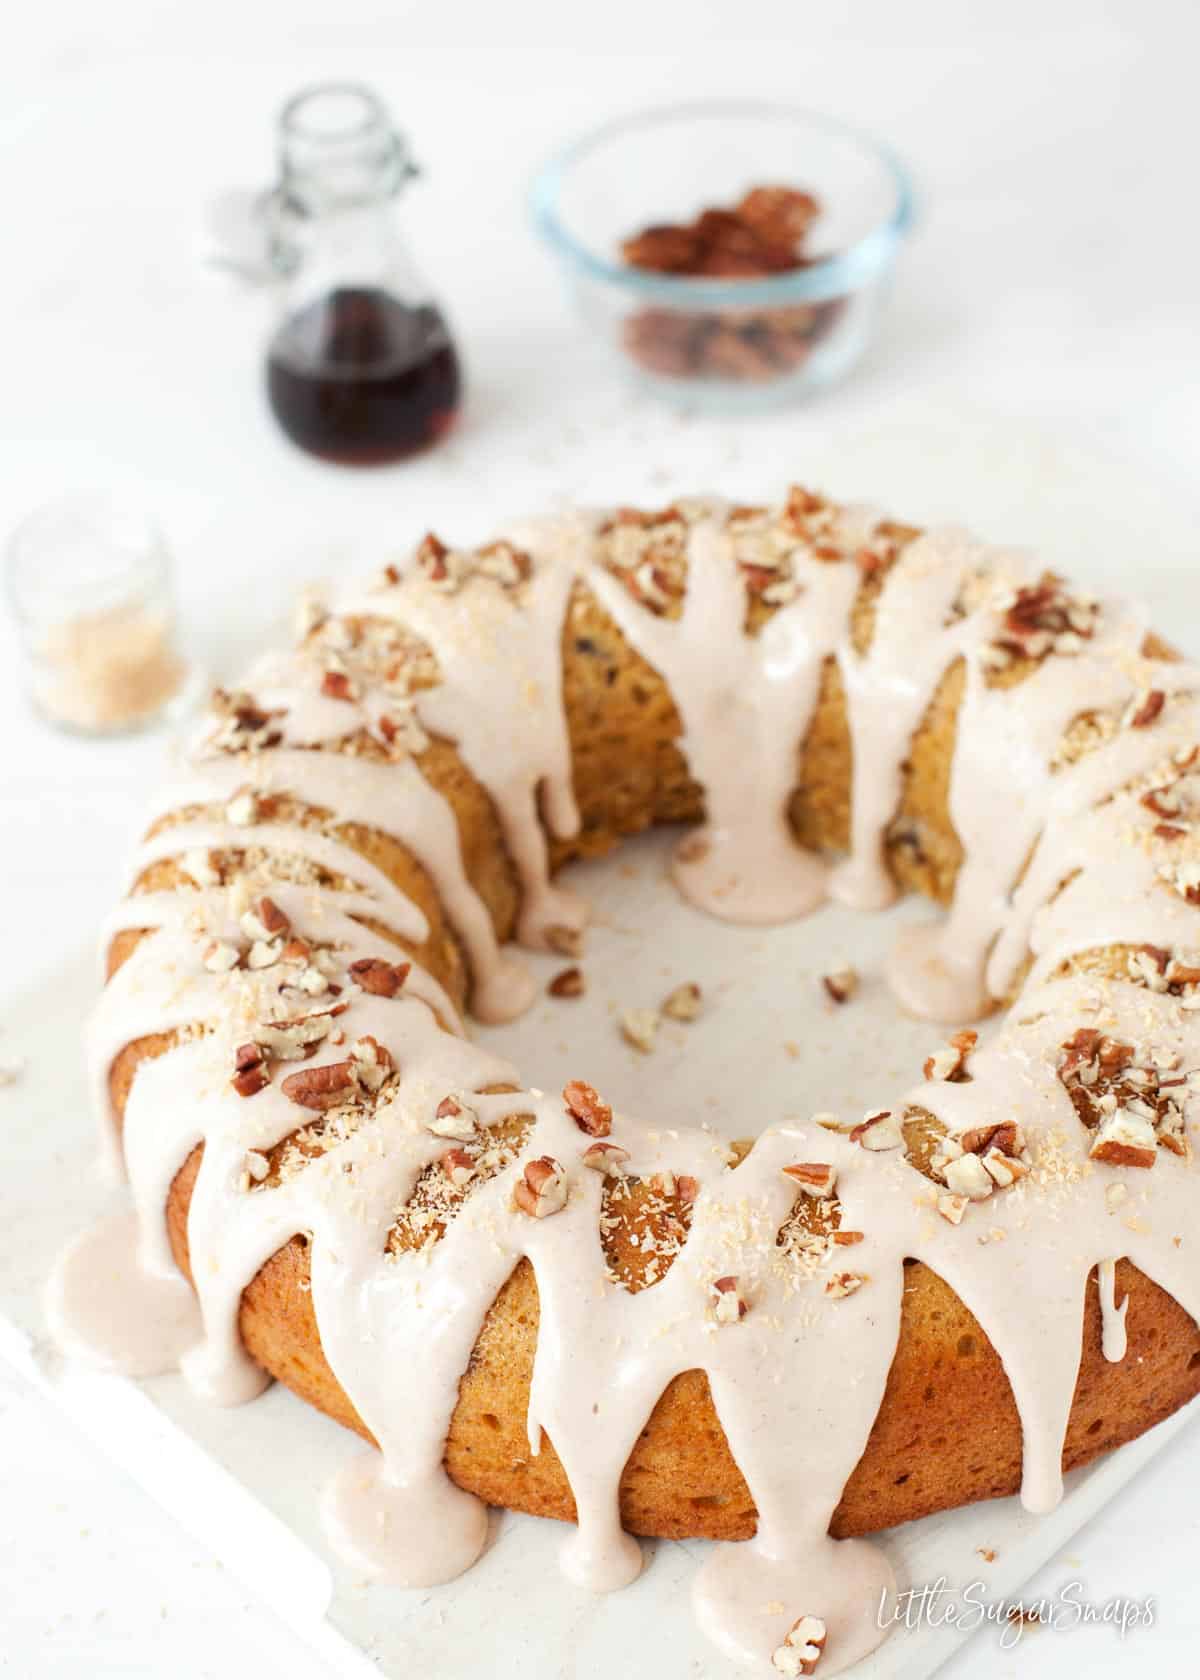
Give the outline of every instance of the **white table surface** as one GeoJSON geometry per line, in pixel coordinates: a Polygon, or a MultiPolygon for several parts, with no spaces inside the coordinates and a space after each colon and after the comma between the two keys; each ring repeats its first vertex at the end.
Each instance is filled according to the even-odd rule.
{"type": "MultiPolygon", "coordinates": [[[[1184,0],[1128,4],[759,4],[609,4],[588,10],[513,0],[502,7],[341,4],[62,0],[23,9],[0,64],[0,189],[4,210],[0,298],[0,530],[43,497],[76,485],[113,485],[160,512],[170,530],[191,646],[227,675],[300,583],[437,527],[472,538],[501,515],[571,497],[649,498],[700,486],[759,495],[803,475],[920,517],[965,517],[998,538],[1041,542],[1063,566],[1134,578],[1142,566],[1193,567],[1200,446],[1194,85],[1200,17],[1184,0]],[[915,166],[924,205],[882,340],[851,383],[806,408],[758,422],[684,420],[631,399],[575,324],[554,273],[526,230],[521,193],[532,164],[566,133],[617,110],[686,93],[763,90],[856,117],[892,139],[915,166]],[[428,170],[406,207],[415,247],[450,308],[467,357],[471,399],[451,445],[407,467],[361,477],[305,461],[278,438],[257,394],[264,307],[201,270],[194,257],[200,204],[218,186],[266,178],[273,108],[300,81],[328,74],[360,74],[388,95],[428,170]]],[[[0,1672],[16,1676],[319,1675],[321,1666],[147,1498],[9,1377],[0,1377],[0,1672]]],[[[85,746],[48,732],[25,711],[8,624],[0,626],[0,707],[7,723],[0,811],[7,961],[0,963],[0,1060],[21,1050],[4,1039],[3,1004],[80,941],[111,894],[162,739],[85,746]]],[[[1200,1455],[1186,1433],[1043,1574],[1043,1591],[1078,1576],[1090,1601],[1154,1595],[1159,1623],[1122,1644],[1108,1629],[1027,1635],[1013,1653],[985,1632],[947,1673],[1049,1675],[1066,1659],[1096,1673],[1188,1673],[1200,1624],[1193,1565],[1200,1524],[1200,1455]]],[[[73,1054],[77,1022],[63,1021],[64,1054],[73,1054]]]]}

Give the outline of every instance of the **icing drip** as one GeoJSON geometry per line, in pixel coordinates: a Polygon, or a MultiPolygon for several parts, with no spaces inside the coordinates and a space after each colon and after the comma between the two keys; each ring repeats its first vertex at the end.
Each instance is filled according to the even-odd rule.
{"type": "Polygon", "coordinates": [[[1124,1359],[1127,1349],[1126,1318],[1129,1300],[1127,1295],[1118,1308],[1115,1297],[1115,1260],[1107,1259],[1098,1263],[1098,1284],[1102,1318],[1102,1350],[1105,1358],[1111,1362],[1118,1363],[1124,1359]]]}
{"type": "MultiPolygon", "coordinates": [[[[789,1123],[766,1130],[737,1166],[708,1130],[659,1131],[618,1115],[611,1134],[631,1175],[688,1174],[698,1185],[686,1238],[663,1276],[635,1293],[610,1275],[598,1232],[605,1178],[582,1164],[588,1141],[559,1097],[521,1089],[514,1069],[466,1040],[451,1000],[420,965],[376,990],[366,976],[398,955],[370,922],[419,947],[431,931],[420,909],[336,831],[353,823],[400,839],[427,870],[473,971],[475,1012],[502,1020],[530,999],[529,977],[499,950],[486,908],[468,881],[453,812],[404,751],[386,762],[336,749],[361,730],[377,736],[389,698],[305,652],[259,665],[249,731],[275,734],[270,751],[201,751],[163,792],[154,814],[189,812],[139,849],[130,884],[161,859],[177,859],[196,886],[127,897],[105,929],[144,933],[104,990],[88,1032],[97,1106],[109,1115],[109,1070],[127,1044],[161,1035],[134,1074],[120,1131],[135,1211],[91,1231],[62,1258],[49,1287],[51,1322],[65,1347],[141,1375],[181,1363],[189,1383],[223,1404],[251,1398],[266,1382],[237,1333],[242,1296],[267,1261],[299,1235],[308,1244],[313,1308],[326,1358],[380,1450],[353,1457],[324,1493],[329,1535],[365,1574],[410,1586],[442,1583],[471,1565],[486,1541],[486,1509],[448,1481],[441,1463],[461,1378],[492,1302],[523,1259],[535,1271],[540,1321],[527,1418],[531,1451],[551,1440],[574,1492],[578,1522],[562,1549],[566,1575],[599,1592],[634,1579],[642,1551],[619,1523],[620,1476],[657,1400],[677,1375],[700,1370],[759,1517],[754,1540],[713,1550],[694,1585],[698,1620],[723,1650],[762,1674],[799,1613],[819,1614],[829,1633],[820,1673],[835,1674],[879,1643],[875,1611],[892,1575],[874,1546],[828,1538],[829,1521],[870,1434],[896,1347],[906,1259],[931,1266],[975,1315],[1003,1363],[1023,1430],[1023,1501],[1043,1511],[1058,1499],[1087,1280],[1097,1268],[1106,1359],[1124,1358],[1127,1300],[1116,1306],[1114,1250],[1200,1317],[1200,1271],[1182,1241],[1195,1215],[1190,1145],[1200,1034],[1195,982],[1173,980],[1170,953],[1196,951],[1200,877],[1187,817],[1166,825],[1144,788],[1183,762],[1200,734],[1195,672],[1140,659],[1141,622],[1118,603],[1104,603],[1094,639],[1005,688],[986,681],[998,610],[988,596],[960,611],[963,587],[981,574],[1021,580],[1025,563],[943,530],[908,546],[883,584],[867,653],[850,640],[858,569],[799,551],[790,560],[797,591],[751,636],[739,633],[747,598],[727,525],[713,512],[691,524],[682,616],[649,613],[594,556],[594,526],[577,519],[532,524],[512,534],[533,563],[515,591],[475,576],[448,594],[413,570],[350,608],[404,626],[431,648],[443,680],[413,697],[425,727],[453,742],[493,800],[521,883],[521,937],[535,943],[582,924],[582,907],[549,883],[547,836],[575,830],[559,652],[566,601],[580,579],[672,689],[690,768],[706,790],[707,825],[677,861],[679,884],[702,907],[736,920],[774,920],[818,902],[824,870],[795,844],[785,815],[826,659],[839,660],[853,744],[853,850],[832,884],[846,902],[880,904],[891,894],[881,842],[897,810],[911,737],[954,661],[966,666],[948,803],[964,854],[950,918],[893,959],[892,975],[908,1007],[957,1019],[1014,990],[1027,955],[1033,964],[1003,1030],[962,1069],[927,1079],[906,1096],[956,1141],[1020,1124],[1024,1172],[955,1212],[897,1148],[875,1152],[838,1133],[789,1123]],[[1185,1122],[1180,1150],[1153,1145],[1153,1172],[1107,1164],[1062,1081],[1063,1053],[1084,1024],[1137,1048],[1136,1065],[1167,1071],[1185,1122]],[[437,1110],[450,1095],[469,1108],[468,1149],[509,1137],[458,1207],[417,1248],[392,1243],[397,1221],[447,1154],[437,1110]],[[800,1161],[832,1168],[842,1230],[862,1240],[791,1250],[777,1239],[799,1193],[783,1169],[800,1161]],[[327,1113],[284,1090],[285,1079],[363,1055],[378,1074],[327,1113]],[[240,1096],[230,1077],[247,1043],[272,1042],[315,1014],[326,1037],[282,1056],[261,1088],[240,1096]],[[202,1145],[186,1222],[194,1293],[176,1272],[164,1211],[178,1172],[202,1145]],[[1055,758],[1065,731],[1084,712],[1123,714],[1148,691],[1160,700],[1068,762],[1055,758]],[[526,1166],[548,1155],[561,1167],[564,1202],[534,1218],[514,1200],[526,1166]],[[1100,947],[1148,948],[1164,958],[1101,982],[1062,966],[1100,947]],[[253,893],[265,893],[306,955],[291,959],[244,930],[253,893]],[[211,853],[264,856],[229,887],[217,884],[211,853]],[[283,794],[320,820],[277,817],[264,802],[283,794]],[[1132,1192],[1153,1208],[1147,1219],[1115,1214],[1132,1192]],[[719,1280],[747,1310],[721,1316],[719,1280]]],[[[875,519],[864,509],[845,522],[844,544],[867,540],[875,519]]]]}
{"type": "Polygon", "coordinates": [[[487,1507],[455,1485],[438,1469],[417,1481],[398,1483],[389,1475],[386,1461],[376,1452],[357,1455],[325,1486],[320,1511],[331,1541],[348,1563],[368,1578],[400,1586],[436,1586],[454,1579],[470,1568],[483,1550],[487,1533],[487,1507]],[[422,1536],[419,1557],[411,1543],[413,1533],[422,1536]]]}
{"type": "MultiPolygon", "coordinates": [[[[336,740],[347,732],[347,703],[324,701],[301,690],[271,690],[272,698],[293,697],[286,721],[291,733],[282,747],[266,754],[202,759],[171,781],[151,810],[154,817],[192,805],[224,804],[245,786],[262,795],[289,794],[307,806],[330,813],[327,827],[348,823],[379,828],[405,843],[431,876],[444,910],[466,950],[473,980],[472,1009],[485,1022],[507,1021],[522,1013],[534,996],[535,984],[527,968],[499,948],[487,908],[466,877],[456,823],[450,807],[410,759],[384,763],[334,752],[288,750],[292,742],[313,747],[329,740],[306,707],[336,708],[336,716],[326,724],[336,740]]],[[[285,856],[305,858],[327,871],[362,883],[369,897],[362,910],[390,924],[402,936],[420,942],[429,935],[423,915],[386,875],[342,840],[291,824],[256,823],[252,843],[285,856]]],[[[219,828],[169,828],[143,844],[135,858],[133,879],[152,861],[194,849],[231,849],[247,844],[247,831],[227,824],[219,828]]]]}
{"type": "Polygon", "coordinates": [[[949,813],[964,852],[949,916],[935,926],[915,928],[902,937],[888,965],[888,979],[901,1005],[915,1015],[950,1023],[976,1019],[990,1006],[985,974],[988,954],[1008,915],[1010,895],[1050,815],[1058,804],[1070,805],[1074,769],[1053,770],[1053,754],[1071,722],[1084,710],[1124,705],[1135,690],[1129,672],[1144,634],[1144,624],[1121,602],[1106,602],[1095,643],[1071,659],[1050,658],[1016,687],[988,687],[978,646],[966,656],[966,685],[959,716],[949,794],[949,813]]]}
{"type": "Polygon", "coordinates": [[[825,897],[825,866],[797,845],[787,819],[787,803],[797,781],[798,756],[817,701],[823,663],[842,641],[859,581],[856,568],[797,555],[792,563],[800,594],[773,614],[755,637],[730,635],[730,627],[740,624],[745,611],[745,588],[726,529],[712,518],[694,525],[688,545],[688,587],[681,618],[674,620],[645,612],[605,570],[590,568],[587,583],[636,649],[667,681],[684,725],[682,747],[693,774],[705,788],[706,822],[701,830],[686,837],[676,852],[673,874],[685,897],[707,912],[733,922],[774,923],[809,912],[825,897]]]}
{"type": "Polygon", "coordinates": [[[821,1666],[827,1676],[843,1672],[871,1653],[888,1635],[877,1623],[877,1608],[895,1592],[895,1578],[880,1549],[862,1540],[835,1541],[827,1537],[812,1541],[801,1557],[792,1552],[777,1556],[765,1556],[757,1542],[721,1546],[702,1565],[695,1578],[691,1601],[701,1630],[734,1661],[759,1674],[773,1677],[777,1670],[764,1662],[764,1655],[781,1645],[795,1616],[789,1609],[780,1614],[779,1604],[818,1603],[829,1635],[821,1666]]]}
{"type": "Polygon", "coordinates": [[[847,641],[837,649],[853,745],[850,856],[831,873],[831,896],[856,909],[882,909],[895,900],[896,888],[883,856],[883,837],[900,801],[903,768],[913,736],[944,673],[980,636],[980,619],[952,620],[951,609],[966,577],[985,563],[986,550],[961,530],[951,528],[929,532],[904,548],[884,580],[876,607],[874,631],[868,651],[860,656],[847,641]]]}
{"type": "MultiPolygon", "coordinates": [[[[1091,1268],[1110,1263],[1115,1205],[1105,1193],[1123,1174],[1088,1159],[1088,1141],[1057,1077],[1057,1052],[1075,1024],[1096,1014],[1096,989],[1083,977],[1072,977],[1023,994],[1019,1011],[998,1039],[971,1059],[972,1078],[964,1083],[926,1082],[908,1100],[933,1112],[955,1135],[1011,1119],[1017,1095],[1020,1122],[1029,1137],[1033,1166],[1029,1179],[986,1203],[991,1240],[983,1246],[956,1243],[952,1226],[912,1251],[939,1272],[984,1326],[1004,1365],[1021,1418],[1024,1441],[1023,1501],[1031,1510],[1045,1511],[1061,1496],[1061,1453],[1078,1365],[1078,1332],[1086,1280],[1091,1268]]],[[[1193,1315],[1200,1306],[1200,1271],[1180,1261],[1173,1239],[1185,1230],[1191,1191],[1191,1161],[1160,1149],[1153,1175],[1154,1221],[1121,1220],[1119,1237],[1132,1263],[1165,1288],[1193,1315]]],[[[1174,998],[1155,995],[1133,984],[1113,982],[1105,992],[1103,1029],[1114,1036],[1154,1046],[1159,1059],[1184,1071],[1196,1066],[1198,1047],[1195,1020],[1174,998]]]]}
{"type": "Polygon", "coordinates": [[[581,520],[532,521],[510,533],[513,541],[533,558],[532,573],[516,596],[483,577],[470,578],[455,594],[440,589],[416,567],[406,571],[395,586],[359,600],[361,609],[398,619],[434,651],[444,681],[416,697],[421,719],[428,729],[455,742],[466,765],[493,798],[523,893],[518,937],[532,947],[553,943],[554,929],[580,930],[586,920],[586,908],[576,896],[551,884],[543,819],[554,837],[569,838],[578,831],[579,817],[572,790],[570,758],[562,699],[561,634],[568,596],[586,533],[581,520]]]}
{"type": "Polygon", "coordinates": [[[1161,890],[1156,871],[1171,845],[1154,840],[1155,819],[1135,795],[1118,792],[1131,780],[1146,776],[1167,757],[1200,737],[1200,708],[1190,699],[1175,706],[1165,728],[1151,734],[1128,730],[1107,751],[1083,762],[1065,783],[1025,875],[1012,898],[1012,909],[988,962],[988,988],[997,996],[1009,991],[1027,950],[1035,957],[1030,984],[1046,979],[1067,959],[1085,949],[1112,944],[1193,945],[1196,935],[1194,909],[1183,896],[1161,890]]]}
{"type": "MultiPolygon", "coordinates": [[[[723,1166],[711,1134],[684,1131],[671,1141],[622,1119],[613,1135],[631,1150],[630,1171],[690,1170],[702,1181],[687,1244],[661,1284],[634,1296],[607,1279],[596,1233],[601,1179],[578,1168],[582,1139],[560,1103],[527,1092],[474,1098],[482,1124],[525,1111],[536,1121],[520,1158],[548,1153],[567,1164],[572,1195],[562,1215],[535,1222],[512,1208],[510,1171],[482,1187],[431,1252],[387,1258],[385,1229],[438,1144],[419,1128],[437,1091],[499,1081],[506,1071],[439,1030],[427,1005],[356,1002],[349,1031],[373,1026],[412,1074],[375,1119],[287,1184],[235,1196],[231,1171],[249,1146],[267,1147],[292,1121],[268,1105],[211,1102],[213,1039],[200,1039],[140,1069],[126,1117],[131,1176],[139,1206],[161,1208],[167,1162],[187,1151],[206,1075],[204,1165],[217,1194],[207,1201],[198,1182],[188,1226],[205,1328],[205,1357],[187,1366],[225,1372],[226,1393],[243,1392],[235,1316],[242,1288],[293,1229],[312,1230],[312,1296],[326,1352],[341,1383],[383,1447],[383,1458],[356,1459],[326,1495],[326,1516],[359,1565],[384,1579],[429,1585],[466,1566],[483,1542],[483,1512],[443,1482],[440,1453],[459,1380],[490,1302],[522,1254],[536,1268],[542,1325],[530,1401],[530,1436],[549,1433],[572,1480],[580,1521],[564,1559],[571,1577],[603,1589],[636,1573],[637,1547],[618,1527],[616,1489],[629,1450],[660,1392],[679,1371],[701,1369],[761,1517],[756,1541],[716,1551],[696,1582],[697,1613],[714,1639],[741,1661],[786,1631],[762,1606],[816,1597],[844,1659],[878,1639],[871,1612],[890,1576],[871,1546],[828,1541],[827,1522],[871,1429],[893,1352],[906,1255],[937,1269],[985,1326],[1005,1365],[1025,1432],[1025,1503],[1046,1510],[1062,1490],[1059,1465],[1079,1354],[1073,1336],[1090,1267],[1107,1265],[1113,1218],[1104,1191],[1116,1173],[1086,1170],[1086,1140],[1056,1073],[1056,1051],[1086,1007],[1089,988],[1079,979],[1051,983],[1028,1001],[1034,1016],[976,1055],[969,1083],[926,1082],[909,1095],[957,1132],[1008,1117],[1018,1087],[1035,1167],[1030,1180],[987,1206],[993,1241],[983,1246],[933,1216],[923,1184],[900,1160],[876,1157],[838,1136],[789,1126],[766,1132],[735,1171],[723,1166]],[[843,1301],[822,1299],[825,1272],[797,1276],[772,1245],[794,1194],[781,1166],[818,1152],[836,1167],[843,1224],[866,1234],[853,1253],[870,1283],[843,1301]],[[740,1324],[716,1326],[705,1307],[712,1278],[733,1269],[750,1308],[740,1324]],[[836,1332],[838,1359],[820,1356],[836,1332]]],[[[1191,1200],[1188,1163],[1165,1155],[1157,1168],[1155,1224],[1127,1238],[1131,1260],[1197,1311],[1200,1279],[1180,1261],[1167,1233],[1184,1228],[1191,1200]]],[[[1113,988],[1111,1028],[1184,1055],[1194,1023],[1175,1001],[1127,984],[1113,988]]]]}

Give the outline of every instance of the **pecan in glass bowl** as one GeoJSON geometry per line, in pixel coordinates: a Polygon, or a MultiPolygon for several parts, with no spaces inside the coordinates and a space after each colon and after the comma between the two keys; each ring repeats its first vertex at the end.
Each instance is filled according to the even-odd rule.
{"type": "Polygon", "coordinates": [[[752,101],[709,101],[653,111],[615,122],[573,144],[544,167],[533,186],[535,223],[560,262],[585,321],[598,328],[642,386],[682,406],[745,410],[793,400],[839,378],[858,360],[870,341],[900,244],[913,219],[912,194],[906,170],[885,146],[836,121],[787,106],[752,101]]]}

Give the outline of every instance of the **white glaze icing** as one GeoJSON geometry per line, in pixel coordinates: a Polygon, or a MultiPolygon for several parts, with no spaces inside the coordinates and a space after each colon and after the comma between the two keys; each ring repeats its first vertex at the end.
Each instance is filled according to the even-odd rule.
{"type": "Polygon", "coordinates": [[[983,614],[952,621],[951,609],[966,577],[989,561],[987,551],[964,531],[950,528],[931,531],[904,547],[886,578],[876,606],[874,632],[867,653],[859,655],[845,638],[837,651],[846,699],[849,733],[853,744],[850,855],[832,873],[831,893],[839,901],[860,909],[881,909],[893,901],[897,890],[885,863],[882,839],[900,801],[903,765],[913,736],[946,670],[987,632],[983,614]]]}
{"type": "MultiPolygon", "coordinates": [[[[243,786],[263,794],[292,793],[309,807],[329,812],[330,826],[347,823],[378,827],[407,845],[430,874],[446,913],[464,947],[473,974],[472,1007],[479,1020],[495,1022],[515,1018],[531,1003],[535,987],[527,969],[498,946],[488,911],[466,877],[456,823],[448,803],[423,776],[412,759],[383,763],[327,751],[290,751],[287,747],[249,759],[239,756],[196,760],[169,782],[151,808],[151,817],[194,805],[224,804],[243,786]]],[[[361,882],[368,896],[362,912],[380,917],[404,937],[422,941],[429,931],[420,910],[377,868],[346,843],[311,830],[260,823],[254,827],[254,845],[308,858],[326,870],[361,882]]],[[[309,747],[341,738],[348,730],[347,706],[301,692],[304,702],[289,707],[288,722],[293,732],[288,738],[309,747]],[[336,711],[323,732],[305,725],[304,705],[315,703],[336,711]]],[[[153,860],[195,848],[220,849],[244,844],[246,833],[227,824],[214,831],[169,828],[143,844],[134,858],[132,880],[153,860]]]]}
{"type": "Polygon", "coordinates": [[[966,655],[967,672],[949,798],[949,814],[964,851],[950,915],[934,928],[919,928],[903,938],[889,966],[889,979],[901,1004],[917,1015],[950,1023],[978,1018],[989,1003],[985,975],[987,955],[1009,912],[1009,896],[1056,802],[1069,802],[1073,770],[1052,771],[1052,755],[1068,726],[1084,707],[1103,709],[1126,703],[1134,689],[1128,671],[1144,636],[1144,624],[1120,602],[1106,603],[1095,644],[1071,659],[1049,659],[1015,688],[988,687],[977,647],[966,655]]]}
{"type": "Polygon", "coordinates": [[[535,570],[517,598],[483,578],[472,578],[453,595],[439,590],[416,568],[408,568],[395,586],[348,602],[374,614],[395,617],[433,649],[444,681],[417,697],[421,719],[429,730],[456,743],[466,765],[492,796],[523,891],[519,936],[528,946],[545,946],[549,928],[581,929],[586,919],[586,905],[550,881],[544,823],[555,838],[570,838],[579,829],[562,697],[561,632],[569,593],[589,535],[582,519],[527,521],[509,534],[531,556],[535,570]]]}
{"type": "Polygon", "coordinates": [[[586,582],[634,646],[667,682],[684,724],[681,745],[694,777],[704,785],[707,813],[705,827],[682,842],[674,861],[673,876],[687,898],[713,915],[741,922],[776,922],[812,911],[825,895],[825,866],[796,845],[787,819],[787,803],[797,781],[797,757],[817,700],[823,663],[844,640],[859,580],[854,568],[800,556],[794,563],[801,593],[774,613],[756,637],[728,633],[745,615],[745,595],[727,534],[716,515],[694,525],[688,549],[688,589],[679,620],[647,614],[609,573],[593,565],[586,582]]]}
{"type": "MultiPolygon", "coordinates": [[[[240,1345],[241,1294],[267,1260],[299,1232],[310,1244],[312,1301],[326,1358],[382,1451],[352,1458],[323,1499],[330,1535],[364,1573],[411,1585],[444,1582],[468,1567],[485,1543],[484,1507],[446,1479],[441,1459],[460,1380],[491,1302],[523,1257],[537,1275],[540,1323],[528,1418],[531,1451],[551,1438],[573,1489],[579,1522],[562,1549],[570,1578],[605,1591],[637,1575],[641,1549],[619,1526],[618,1485],[630,1448],[673,1377],[700,1369],[759,1515],[755,1540],[714,1550],[695,1582],[696,1615],[722,1649],[762,1671],[798,1614],[820,1614],[830,1633],[820,1672],[833,1675],[879,1642],[874,1612],[891,1573],[874,1546],[828,1539],[827,1528],[877,1413],[898,1334],[905,1259],[922,1259],[952,1286],[1000,1353],[1022,1422],[1024,1503],[1043,1511],[1058,1499],[1087,1278],[1097,1268],[1106,1359],[1124,1357],[1127,1302],[1115,1305],[1114,1256],[1123,1254],[1196,1316],[1200,1275],[1189,1250],[1192,1160],[1160,1149],[1152,1174],[1098,1164],[1057,1072],[1061,1045],[1086,1023],[1186,1070],[1196,1066],[1200,1015],[1172,993],[1058,972],[1068,958],[1103,943],[1195,946],[1198,908],[1160,878],[1166,842],[1130,784],[1200,737],[1192,672],[1140,660],[1141,621],[1119,602],[1102,606],[1097,637],[1072,658],[1049,658],[1014,689],[988,686],[984,653],[997,623],[994,602],[953,612],[967,577],[1028,578],[1027,563],[945,530],[910,544],[883,584],[867,653],[851,643],[854,565],[796,555],[797,594],[753,638],[741,632],[745,597],[719,507],[690,526],[687,595],[678,620],[646,612],[592,556],[596,520],[533,522],[511,534],[534,558],[533,576],[513,595],[478,577],[443,595],[410,571],[386,588],[349,594],[344,610],[400,622],[434,650],[443,681],[416,698],[425,728],[452,741],[494,801],[523,891],[522,937],[582,924],[581,907],[549,882],[543,821],[559,837],[576,828],[558,652],[571,585],[587,586],[671,689],[707,808],[706,847],[686,851],[676,872],[690,898],[719,914],[764,921],[812,907],[824,890],[823,868],[791,841],[785,813],[827,659],[841,668],[853,747],[852,856],[833,875],[836,895],[866,906],[891,895],[881,843],[898,805],[909,742],[945,672],[961,657],[966,668],[948,803],[964,854],[950,919],[892,966],[904,1001],[921,1013],[975,1010],[1010,991],[1028,952],[1034,963],[1003,1030],[971,1059],[968,1081],[926,1080],[906,1096],[955,1136],[1019,1119],[1031,1172],[951,1224],[937,1214],[937,1190],[896,1152],[875,1153],[811,1124],[770,1127],[735,1169],[707,1130],[662,1134],[620,1115],[613,1128],[633,1174],[690,1173],[700,1184],[687,1240],[662,1280],[634,1295],[610,1278],[597,1232],[603,1179],[580,1165],[586,1139],[557,1097],[519,1089],[516,1072],[466,1040],[450,999],[418,965],[394,998],[360,990],[348,965],[396,955],[366,919],[419,946],[426,917],[334,829],[345,823],[378,828],[404,842],[428,871],[471,965],[474,1009],[500,1019],[529,999],[528,981],[503,953],[466,873],[452,812],[409,757],[383,763],[330,750],[380,714],[378,694],[330,699],[305,655],[271,657],[247,681],[259,704],[284,714],[273,751],[194,757],[165,789],[153,812],[197,811],[142,845],[130,883],[155,861],[245,848],[307,864],[352,883],[344,891],[273,878],[268,891],[297,936],[336,954],[343,1043],[369,1035],[388,1050],[399,1076],[335,1146],[279,1180],[252,1184],[245,1173],[309,1120],[274,1082],[246,1101],[229,1084],[235,1049],[256,1023],[297,1012],[273,970],[210,973],[202,952],[241,937],[233,893],[215,884],[127,897],[105,930],[149,930],[103,991],[88,1037],[98,1103],[107,1116],[109,1068],[123,1046],[149,1034],[177,1034],[175,1047],[139,1065],[125,1107],[122,1140],[136,1215],[90,1232],[61,1262],[50,1287],[52,1322],[66,1346],[142,1374],[181,1359],[189,1382],[221,1403],[249,1399],[266,1380],[240,1345]],[[440,1099],[467,1092],[483,1127],[526,1114],[532,1126],[514,1162],[474,1190],[439,1241],[416,1253],[390,1254],[388,1229],[446,1143],[428,1129],[440,1099]],[[835,1166],[842,1227],[863,1241],[800,1266],[775,1244],[796,1190],[781,1169],[799,1159],[835,1166]],[[1119,728],[1075,763],[1052,766],[1064,729],[1084,710],[1116,710],[1158,685],[1176,696],[1147,729],[1119,728]],[[533,1220],[513,1205],[522,1164],[548,1153],[564,1166],[570,1197],[554,1217],[533,1220]],[[174,1269],[163,1211],[176,1172],[204,1144],[187,1220],[194,1297],[174,1269]],[[327,814],[321,825],[230,819],[230,802],[247,786],[327,814]],[[734,1275],[749,1311],[731,1325],[713,1318],[711,1284],[734,1275]],[[841,1299],[825,1293],[835,1256],[868,1281],[841,1299]]],[[[861,509],[841,523],[847,552],[871,535],[875,515],[861,509]]]]}
{"type": "Polygon", "coordinates": [[[158,1255],[146,1253],[139,1214],[131,1209],[109,1217],[81,1233],[58,1261],[47,1291],[47,1316],[52,1335],[64,1351],[94,1365],[137,1377],[148,1377],[177,1368],[184,1354],[200,1339],[201,1323],[196,1296],[168,1254],[164,1271],[158,1255]],[[128,1292],[123,1285],[130,1276],[138,1279],[138,1288],[128,1292]]]}
{"type": "Polygon", "coordinates": [[[1124,1359],[1127,1351],[1127,1334],[1125,1321],[1129,1303],[1127,1294],[1117,1306],[1115,1294],[1116,1284],[1114,1259],[1101,1260],[1098,1265],[1098,1286],[1102,1317],[1102,1351],[1106,1359],[1115,1363],[1124,1359]]]}

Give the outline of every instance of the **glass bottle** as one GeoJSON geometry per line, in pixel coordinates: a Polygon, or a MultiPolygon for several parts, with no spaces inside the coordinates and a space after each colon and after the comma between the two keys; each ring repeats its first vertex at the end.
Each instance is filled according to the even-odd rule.
{"type": "Polygon", "coordinates": [[[352,84],[323,84],[301,91],[286,104],[279,119],[280,182],[267,207],[271,267],[280,281],[280,314],[267,352],[266,381],[271,410],[287,436],[304,450],[329,460],[358,466],[397,461],[436,442],[450,428],[459,407],[461,381],[459,361],[444,318],[410,263],[396,227],[394,200],[416,170],[382,103],[367,89],[352,84]]]}

